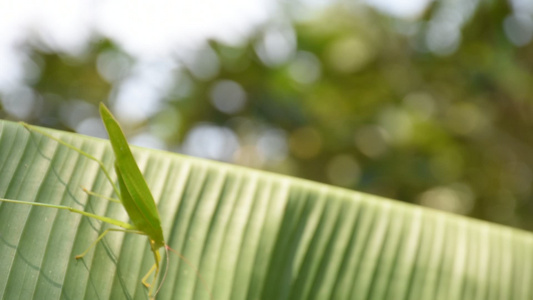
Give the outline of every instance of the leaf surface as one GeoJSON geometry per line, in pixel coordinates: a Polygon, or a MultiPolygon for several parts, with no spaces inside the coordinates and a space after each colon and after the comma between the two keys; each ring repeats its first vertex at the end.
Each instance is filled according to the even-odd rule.
{"type": "MultiPolygon", "coordinates": [[[[167,243],[182,254],[197,267],[216,300],[236,299],[532,299],[533,235],[527,232],[431,210],[374,196],[284,176],[154,150],[132,147],[134,155],[157,202],[167,243]]],[[[147,299],[147,292],[140,280],[154,262],[146,237],[132,234],[111,233],[80,262],[73,258],[87,248],[108,225],[80,215],[54,209],[0,202],[0,299],[147,299]]],[[[101,194],[112,195],[112,188],[95,163],[50,139],[28,131],[18,124],[0,120],[0,197],[26,201],[34,201],[72,206],[127,222],[127,214],[119,204],[86,196],[81,186],[101,194]]],[[[171,254],[168,276],[157,299],[208,299],[208,294],[193,269],[171,254]]],[[[114,158],[108,141],[62,132],[49,130],[56,136],[100,158],[111,169],[114,158]]]]}

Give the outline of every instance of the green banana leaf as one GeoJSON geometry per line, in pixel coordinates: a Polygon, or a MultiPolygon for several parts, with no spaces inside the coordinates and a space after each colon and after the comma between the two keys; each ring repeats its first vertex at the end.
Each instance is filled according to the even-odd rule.
{"type": "MultiPolygon", "coordinates": [[[[168,274],[156,299],[210,299],[210,292],[213,299],[463,299],[533,299],[533,235],[527,232],[423,208],[370,195],[298,179],[160,151],[131,147],[157,202],[167,243],[182,254],[194,268],[173,254],[169,255],[168,274]]],[[[108,225],[96,220],[63,210],[0,202],[0,299],[147,299],[147,290],[140,282],[154,262],[146,236],[111,232],[80,261],[73,257],[84,251],[108,225]]],[[[0,198],[66,205],[125,221],[129,219],[120,204],[88,196],[81,188],[112,196],[112,189],[96,163],[38,133],[31,133],[15,122],[0,121],[0,198]]],[[[49,130],[54,135],[98,157],[111,169],[113,157],[108,141],[69,133],[49,130]]]]}

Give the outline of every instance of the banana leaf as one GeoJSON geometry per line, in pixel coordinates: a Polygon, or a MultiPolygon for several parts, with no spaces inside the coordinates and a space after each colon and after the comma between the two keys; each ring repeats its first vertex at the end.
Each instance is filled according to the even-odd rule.
{"type": "MultiPolygon", "coordinates": [[[[371,195],[271,173],[149,149],[132,147],[136,159],[156,199],[167,244],[184,255],[188,263],[171,253],[163,267],[166,276],[157,299],[357,299],[533,299],[533,235],[528,232],[420,207],[371,195]]],[[[84,251],[110,225],[64,210],[0,202],[0,299],[147,299],[148,293],[140,280],[154,263],[146,236],[111,232],[80,261],[73,258],[84,251]]],[[[0,121],[0,198],[64,205],[125,221],[129,219],[121,205],[88,195],[82,188],[112,197],[112,188],[95,162],[52,140],[12,122],[0,121]]],[[[99,158],[111,170],[114,158],[108,141],[70,133],[48,130],[55,136],[99,158]]]]}

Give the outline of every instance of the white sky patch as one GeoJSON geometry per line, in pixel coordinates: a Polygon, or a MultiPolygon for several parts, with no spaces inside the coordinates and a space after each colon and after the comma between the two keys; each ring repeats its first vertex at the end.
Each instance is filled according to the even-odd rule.
{"type": "Polygon", "coordinates": [[[421,14],[424,10],[433,0],[397,0],[393,1],[385,0],[365,0],[366,3],[386,13],[393,15],[397,17],[408,18],[414,18],[421,14]]]}
{"type": "Polygon", "coordinates": [[[0,41],[7,42],[12,45],[23,40],[28,35],[37,34],[49,46],[59,50],[69,52],[74,54],[79,53],[83,50],[90,35],[90,30],[92,26],[92,11],[91,9],[92,1],[86,0],[71,1],[67,0],[41,1],[22,0],[18,1],[0,0],[0,41]]]}
{"type": "Polygon", "coordinates": [[[119,42],[126,51],[136,56],[154,56],[167,55],[183,49],[188,50],[203,42],[207,38],[214,38],[230,43],[240,43],[250,34],[255,27],[267,21],[274,14],[276,2],[265,0],[229,0],[223,1],[209,0],[187,1],[159,0],[152,1],[134,0],[101,1],[96,14],[97,21],[96,26],[100,32],[119,42]]]}
{"type": "Polygon", "coordinates": [[[172,85],[173,73],[177,69],[176,57],[185,60],[206,46],[206,40],[212,38],[227,43],[235,44],[242,43],[256,28],[272,19],[278,8],[277,2],[268,0],[228,0],[222,1],[212,0],[186,1],[164,0],[147,1],[141,0],[112,0],[108,1],[70,0],[36,1],[28,0],[13,1],[9,0],[0,0],[0,65],[2,69],[0,76],[0,92],[6,93],[18,86],[23,86],[28,79],[27,65],[28,57],[21,45],[38,37],[41,44],[50,49],[72,55],[82,54],[95,34],[110,38],[135,59],[129,76],[119,83],[111,97],[115,101],[113,107],[118,118],[127,123],[139,122],[151,116],[158,108],[162,99],[172,85]]]}
{"type": "MultiPolygon", "coordinates": [[[[181,62],[190,63],[190,59],[203,53],[207,55],[210,50],[205,42],[210,38],[227,44],[238,45],[244,43],[249,36],[262,26],[270,23],[261,53],[262,58],[273,64],[285,61],[294,54],[296,47],[295,33],[287,17],[283,14],[280,2],[269,0],[207,0],[187,1],[165,0],[109,0],[103,1],[81,0],[45,0],[41,1],[27,0],[0,0],[0,75],[0,93],[5,94],[26,84],[38,75],[38,71],[27,72],[31,62],[22,45],[38,38],[41,45],[52,50],[72,55],[78,55],[86,51],[91,39],[99,35],[111,39],[125,52],[133,58],[133,64],[124,78],[109,73],[100,65],[100,70],[106,78],[117,83],[110,99],[114,101],[112,108],[122,122],[131,123],[140,122],[151,116],[157,109],[175,81],[175,76],[181,62]]],[[[389,8],[388,12],[401,11],[420,11],[430,0],[406,0],[389,2],[384,0],[366,0],[372,5],[389,8]]],[[[193,64],[189,67],[198,78],[210,78],[219,71],[217,65],[210,62],[211,70],[200,64],[193,64]]],[[[298,5],[319,8],[335,0],[302,0],[298,5]]],[[[206,155],[225,160],[225,155],[212,154],[206,155]]],[[[198,56],[204,63],[207,56],[198,56]]]]}
{"type": "Polygon", "coordinates": [[[195,127],[189,131],[184,141],[182,150],[184,154],[197,156],[205,158],[223,161],[231,161],[235,152],[239,149],[240,144],[239,143],[238,137],[231,129],[207,123],[203,123],[195,127]]]}
{"type": "Polygon", "coordinates": [[[24,70],[22,66],[23,61],[23,57],[17,54],[15,50],[11,47],[4,45],[0,44],[0,66],[2,66],[2,70],[0,73],[0,91],[6,92],[10,91],[14,87],[20,85],[24,78],[24,70]]]}
{"type": "Polygon", "coordinates": [[[172,86],[173,82],[172,72],[177,65],[168,57],[165,59],[150,61],[139,61],[134,67],[133,74],[121,83],[118,87],[114,108],[117,116],[120,120],[126,123],[132,123],[141,122],[149,117],[160,109],[161,102],[172,86]]]}
{"type": "MultiPolygon", "coordinates": [[[[2,70],[0,77],[0,91],[10,86],[23,84],[24,78],[24,53],[19,49],[21,44],[38,36],[45,46],[54,50],[74,55],[84,52],[93,34],[100,34],[113,40],[127,53],[136,59],[151,61],[155,59],[174,57],[186,57],[203,46],[209,37],[225,43],[236,45],[244,43],[248,36],[263,25],[274,20],[279,20],[281,7],[279,1],[263,0],[203,0],[191,1],[157,0],[152,1],[138,0],[115,0],[103,1],[81,0],[46,0],[42,1],[26,0],[0,0],[0,63],[2,70]]],[[[392,13],[408,14],[423,9],[430,0],[405,0],[397,1],[375,0],[365,0],[370,4],[392,13]]],[[[334,3],[334,0],[302,0],[298,5],[318,8],[323,7],[328,3],[334,3]]]]}
{"type": "Polygon", "coordinates": [[[205,43],[206,39],[211,38],[227,43],[235,44],[242,43],[256,28],[272,19],[278,8],[278,2],[267,0],[228,0],[222,1],[210,0],[186,1],[164,0],[147,1],[141,0],[112,0],[108,1],[70,0],[36,1],[28,0],[0,0],[0,63],[2,70],[0,77],[0,88],[22,83],[23,79],[23,68],[22,63],[24,54],[19,49],[20,45],[38,36],[47,48],[73,55],[81,54],[86,48],[91,37],[95,33],[108,37],[122,47],[125,52],[137,59],[149,61],[182,53],[194,51],[205,43]]]}

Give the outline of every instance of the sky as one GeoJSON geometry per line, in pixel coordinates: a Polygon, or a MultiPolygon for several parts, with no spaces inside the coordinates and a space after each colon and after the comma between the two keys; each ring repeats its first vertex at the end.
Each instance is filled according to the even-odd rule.
{"type": "MultiPolygon", "coordinates": [[[[299,9],[294,15],[299,19],[304,19],[334,3],[364,3],[380,11],[402,19],[416,20],[433,0],[270,0],[204,0],[188,1],[166,0],[16,0],[0,0],[0,96],[4,109],[11,109],[10,113],[23,119],[27,113],[19,103],[32,103],[26,85],[28,74],[38,74],[38,66],[30,59],[23,46],[29,41],[38,42],[43,48],[70,55],[80,55],[86,51],[90,41],[96,37],[105,37],[110,39],[136,61],[131,74],[117,87],[114,111],[119,112],[119,119],[128,117],[134,121],[149,117],[150,113],[157,110],[158,102],[176,80],[173,76],[180,63],[197,60],[204,61],[206,66],[216,66],[216,56],[206,43],[209,38],[226,44],[239,45],[260,28],[265,29],[264,48],[274,51],[270,58],[274,64],[298,46],[286,8],[299,9]],[[133,101],[138,105],[131,105],[133,101]]],[[[461,27],[470,16],[479,0],[464,1],[454,0],[442,0],[434,17],[428,25],[426,43],[430,51],[439,55],[446,55],[455,51],[461,40],[461,27]]],[[[533,36],[533,0],[511,0],[515,13],[506,19],[503,28],[512,42],[519,46],[529,43],[533,36]]],[[[195,76],[208,78],[213,69],[203,68],[195,76]]],[[[104,57],[99,69],[105,78],[106,64],[118,62],[110,60],[106,62],[104,57]]]]}
{"type": "MultiPolygon", "coordinates": [[[[29,37],[39,36],[44,43],[51,48],[71,54],[83,53],[88,41],[95,32],[116,41],[128,54],[148,61],[178,53],[184,55],[200,46],[208,37],[230,44],[240,44],[258,27],[269,22],[280,22],[281,1],[265,0],[200,0],[192,1],[158,0],[149,1],[139,0],[120,0],[104,1],[82,0],[16,0],[0,0],[0,61],[3,71],[0,75],[0,90],[7,88],[21,79],[21,66],[24,60],[18,48],[29,37]]],[[[395,1],[377,0],[364,0],[369,4],[394,15],[410,17],[420,12],[430,0],[399,0],[395,1]]],[[[322,7],[334,1],[320,0],[300,0],[294,2],[306,7],[322,7]]]]}
{"type": "MultiPolygon", "coordinates": [[[[135,122],[149,117],[151,113],[157,111],[159,102],[175,82],[175,69],[179,67],[177,61],[185,62],[197,59],[216,62],[216,56],[207,46],[206,39],[214,39],[227,44],[236,45],[242,43],[260,27],[268,27],[264,45],[276,52],[270,59],[281,59],[297,46],[291,23],[284,9],[287,1],[261,0],[204,0],[188,1],[166,0],[108,0],[104,1],[84,0],[0,0],[0,99],[4,107],[10,114],[23,119],[28,116],[32,101],[31,92],[25,85],[28,80],[28,74],[38,74],[38,66],[30,59],[23,46],[29,41],[36,42],[43,48],[70,55],[82,55],[95,35],[109,38],[136,61],[131,73],[117,88],[113,109],[120,119],[135,122]]],[[[403,18],[414,18],[422,12],[430,0],[362,0],[367,4],[389,14],[403,18]]],[[[297,16],[311,14],[338,0],[297,0],[289,3],[301,10],[297,16]]],[[[99,70],[105,76],[107,63],[104,56],[99,70]]],[[[210,70],[206,68],[198,71],[204,73],[195,75],[208,77],[210,70]]]]}
{"type": "Polygon", "coordinates": [[[62,0],[44,1],[22,0],[18,1],[0,0],[0,64],[3,70],[0,80],[0,89],[15,83],[21,76],[19,68],[22,60],[19,47],[26,39],[37,36],[50,48],[74,55],[83,53],[91,36],[96,33],[112,39],[128,53],[143,60],[151,60],[171,54],[177,49],[190,50],[196,48],[208,38],[214,38],[229,43],[238,43],[248,35],[257,26],[265,22],[275,14],[275,2],[266,0],[230,0],[223,2],[211,0],[186,1],[172,1],[160,0],[150,1],[128,0],[104,1],[74,0],[62,0]]]}

